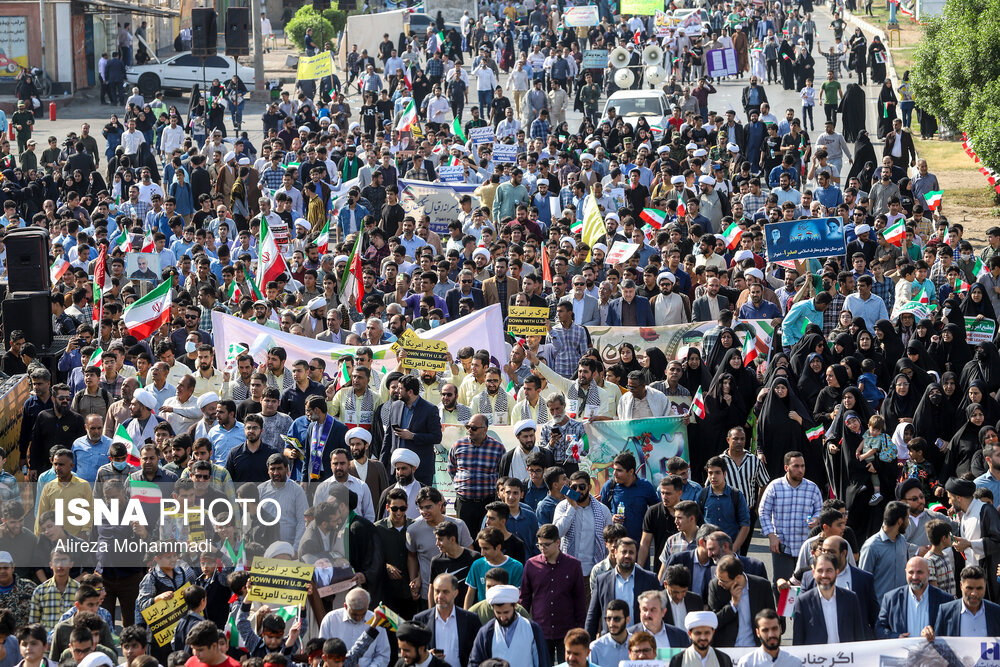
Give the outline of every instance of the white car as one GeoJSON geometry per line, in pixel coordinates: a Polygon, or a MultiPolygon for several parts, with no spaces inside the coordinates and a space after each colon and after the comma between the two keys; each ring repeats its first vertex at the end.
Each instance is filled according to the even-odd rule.
{"type": "Polygon", "coordinates": [[[621,117],[628,123],[635,126],[639,118],[644,116],[651,126],[659,126],[670,113],[670,109],[667,97],[661,90],[642,89],[638,90],[618,90],[607,99],[601,119],[602,121],[608,118],[608,109],[614,108],[617,116],[621,117]]]}
{"type": "Polygon", "coordinates": [[[148,99],[158,90],[171,89],[181,89],[188,90],[197,82],[203,91],[216,79],[223,83],[231,79],[233,74],[237,74],[249,91],[254,87],[254,70],[238,64],[236,60],[230,57],[218,55],[204,59],[194,56],[188,51],[162,61],[131,67],[126,70],[126,79],[129,84],[138,86],[142,95],[148,99]]]}

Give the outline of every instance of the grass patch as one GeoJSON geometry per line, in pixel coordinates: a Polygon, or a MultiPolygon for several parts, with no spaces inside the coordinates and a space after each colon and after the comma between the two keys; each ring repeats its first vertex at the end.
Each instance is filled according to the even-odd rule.
{"type": "Polygon", "coordinates": [[[933,171],[952,170],[969,170],[976,171],[975,164],[963,150],[961,142],[933,140],[929,141],[919,138],[919,131],[915,130],[914,143],[919,156],[927,160],[933,171]]]}

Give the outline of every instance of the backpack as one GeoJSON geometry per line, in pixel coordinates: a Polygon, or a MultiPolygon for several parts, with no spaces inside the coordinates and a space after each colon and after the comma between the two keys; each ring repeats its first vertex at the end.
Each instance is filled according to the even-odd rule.
{"type": "MultiPolygon", "coordinates": [[[[696,501],[704,517],[708,497],[711,490],[711,486],[707,485],[700,490],[697,501],[696,501]]],[[[730,486],[732,493],[730,494],[734,516],[738,516],[739,511],[738,498],[743,496],[742,492],[730,486]]]]}

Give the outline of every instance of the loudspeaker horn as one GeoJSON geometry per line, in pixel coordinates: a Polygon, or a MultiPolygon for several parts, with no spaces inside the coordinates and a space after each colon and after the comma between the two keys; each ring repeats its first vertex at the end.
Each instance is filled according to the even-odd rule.
{"type": "Polygon", "coordinates": [[[620,69],[628,66],[630,59],[630,54],[624,47],[615,47],[608,56],[612,67],[616,69],[620,69]]]}
{"type": "Polygon", "coordinates": [[[629,69],[623,69],[625,68],[616,70],[614,77],[614,83],[621,89],[626,89],[631,88],[635,80],[635,74],[629,69]]]}
{"type": "Polygon", "coordinates": [[[664,53],[661,47],[654,44],[646,47],[642,53],[643,62],[648,66],[662,65],[664,58],[664,53]]]}
{"type": "Polygon", "coordinates": [[[666,77],[666,71],[660,65],[651,65],[645,68],[645,80],[651,85],[655,87],[664,81],[666,77]]]}

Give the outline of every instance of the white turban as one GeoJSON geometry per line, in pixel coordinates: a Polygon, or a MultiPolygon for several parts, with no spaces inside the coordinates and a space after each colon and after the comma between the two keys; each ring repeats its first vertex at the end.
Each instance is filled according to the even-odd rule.
{"type": "Polygon", "coordinates": [[[110,658],[102,652],[94,651],[83,658],[79,663],[79,667],[114,667],[110,658]]]}
{"type": "Polygon", "coordinates": [[[708,155],[708,154],[707,150],[699,148],[699,149],[693,151],[692,155],[694,157],[704,157],[708,155]]]}
{"type": "Polygon", "coordinates": [[[751,268],[745,272],[745,276],[749,277],[751,276],[756,278],[761,281],[765,280],[764,279],[764,275],[759,269],[755,268],[751,268]]]}
{"type": "Polygon", "coordinates": [[[705,611],[693,611],[687,613],[684,620],[685,629],[689,631],[698,627],[711,627],[714,631],[718,626],[718,620],[715,612],[705,611]]]}
{"type": "Polygon", "coordinates": [[[752,251],[743,249],[739,251],[734,255],[733,260],[734,262],[738,262],[742,261],[746,259],[753,259],[753,255],[752,251]]]}
{"type": "Polygon", "coordinates": [[[668,271],[664,271],[659,273],[657,277],[657,283],[665,279],[670,281],[670,282],[675,284],[677,282],[674,274],[668,271]]]}
{"type": "Polygon", "coordinates": [[[199,409],[203,409],[207,406],[220,400],[218,394],[214,392],[209,392],[205,394],[198,398],[197,405],[199,409]]]}
{"type": "Polygon", "coordinates": [[[594,155],[590,153],[583,153],[580,157],[581,161],[585,160],[594,161],[594,155]]]}
{"type": "Polygon", "coordinates": [[[325,297],[316,297],[308,302],[307,309],[311,311],[313,310],[317,310],[328,307],[327,301],[325,297]]]}
{"type": "Polygon", "coordinates": [[[294,226],[303,228],[308,230],[311,229],[311,224],[304,218],[297,218],[294,222],[294,226]]]}
{"type": "Polygon", "coordinates": [[[576,243],[573,238],[568,236],[563,236],[559,241],[559,247],[564,243],[569,243],[572,248],[576,249],[576,243]]]}
{"type": "Polygon", "coordinates": [[[420,461],[419,456],[412,450],[405,448],[398,448],[391,454],[391,465],[395,465],[398,461],[415,467],[419,467],[420,461]]]}
{"type": "Polygon", "coordinates": [[[730,143],[726,145],[729,152],[738,153],[740,149],[738,145],[734,143],[730,143]]]}
{"type": "Polygon", "coordinates": [[[486,597],[488,604],[517,604],[520,596],[520,588],[509,585],[495,585],[486,591],[486,597]]]}
{"type": "Polygon", "coordinates": [[[483,256],[488,260],[490,259],[490,255],[489,251],[484,248],[479,247],[474,250],[472,254],[472,258],[474,259],[478,256],[483,256]]]}
{"type": "Polygon", "coordinates": [[[530,429],[534,430],[537,429],[537,425],[535,421],[531,419],[524,419],[517,422],[514,426],[514,433],[516,437],[519,433],[524,430],[530,429]]]}
{"type": "Polygon", "coordinates": [[[862,234],[871,232],[871,228],[868,224],[863,224],[857,226],[854,231],[856,235],[860,236],[862,234]]]}
{"type": "Polygon", "coordinates": [[[592,247],[592,252],[600,251],[606,254],[608,251],[608,247],[603,243],[597,243],[592,247]]]}
{"type": "Polygon", "coordinates": [[[157,403],[156,397],[150,392],[144,389],[138,389],[133,394],[133,398],[146,407],[151,410],[155,410],[157,403]]]}
{"type": "Polygon", "coordinates": [[[349,261],[349,257],[346,255],[339,255],[334,258],[334,263],[335,265],[340,263],[343,262],[345,263],[349,261]]]}
{"type": "Polygon", "coordinates": [[[713,177],[705,175],[699,176],[699,183],[706,185],[713,186],[716,184],[716,180],[713,177]]]}
{"type": "Polygon", "coordinates": [[[692,142],[693,143],[690,143],[685,146],[685,150],[695,150],[699,149],[697,144],[692,142]]]}
{"type": "Polygon", "coordinates": [[[549,185],[548,179],[541,178],[543,179],[537,179],[536,184],[538,186],[545,185],[549,185]]]}
{"type": "Polygon", "coordinates": [[[676,175],[671,178],[671,184],[677,185],[678,184],[684,184],[685,180],[684,176],[680,175],[676,175]]]}
{"type": "Polygon", "coordinates": [[[372,440],[371,434],[367,429],[360,427],[355,427],[348,430],[345,436],[345,442],[349,443],[352,438],[357,438],[363,440],[368,444],[370,444],[372,440]]]}
{"type": "Polygon", "coordinates": [[[273,558],[280,555],[286,555],[292,558],[295,558],[295,550],[288,542],[280,541],[276,541],[267,548],[264,555],[265,558],[273,558]]]}

